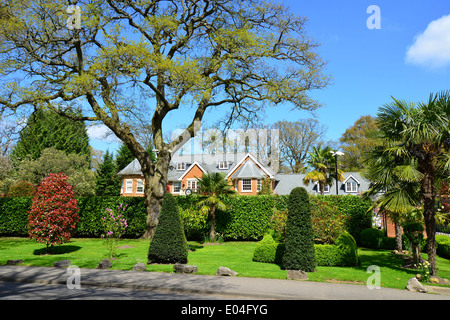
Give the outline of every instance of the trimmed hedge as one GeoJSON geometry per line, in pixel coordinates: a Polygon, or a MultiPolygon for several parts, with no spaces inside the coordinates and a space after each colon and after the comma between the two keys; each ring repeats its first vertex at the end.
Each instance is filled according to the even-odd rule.
{"type": "Polygon", "coordinates": [[[368,248],[374,249],[378,249],[382,248],[383,243],[384,235],[382,231],[375,228],[367,228],[362,231],[360,235],[361,246],[368,248]]]}
{"type": "Polygon", "coordinates": [[[447,259],[450,259],[450,236],[442,235],[438,235],[435,237],[437,246],[436,251],[437,255],[447,259]]]}
{"type": "MultiPolygon", "coordinates": [[[[225,240],[243,240],[260,241],[269,230],[274,208],[280,211],[287,211],[287,202],[288,196],[270,195],[262,195],[258,196],[237,196],[227,197],[223,199],[228,210],[216,212],[216,232],[221,234],[225,240]]],[[[77,197],[79,209],[79,221],[74,237],[100,237],[102,232],[100,220],[106,207],[114,208],[121,204],[128,205],[124,214],[129,226],[126,230],[124,238],[139,238],[146,230],[146,215],[144,197],[127,197],[99,196],[95,197],[77,197]]],[[[5,197],[0,199],[0,236],[28,236],[27,226],[28,212],[31,206],[31,198],[17,198],[5,197]]],[[[365,214],[371,204],[359,197],[346,195],[347,196],[310,196],[310,200],[312,211],[317,204],[318,198],[332,206],[338,206],[339,210],[351,221],[353,214],[356,218],[363,216],[370,218],[372,214],[365,214]]],[[[187,217],[183,217],[187,240],[198,239],[205,225],[202,221],[191,220],[187,217]],[[192,227],[185,224],[191,223],[192,227]]],[[[180,211],[182,215],[188,211],[198,210],[196,204],[200,197],[192,194],[192,196],[177,196],[177,202],[184,212],[180,211]]],[[[357,223],[350,223],[352,233],[359,229],[354,227],[357,223]]]]}
{"type": "MultiPolygon", "coordinates": [[[[356,242],[352,236],[347,232],[345,232],[338,237],[335,245],[330,245],[314,244],[315,256],[318,266],[354,266],[358,265],[359,261],[356,242]]],[[[270,235],[266,235],[263,240],[257,243],[253,255],[253,261],[258,262],[281,264],[285,249],[285,245],[280,243],[276,243],[270,235]]]]}

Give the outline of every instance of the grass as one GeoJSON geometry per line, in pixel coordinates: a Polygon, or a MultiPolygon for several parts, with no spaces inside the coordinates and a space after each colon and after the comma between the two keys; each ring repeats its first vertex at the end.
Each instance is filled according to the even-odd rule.
{"type": "MultiPolygon", "coordinates": [[[[22,259],[25,266],[44,266],[51,267],[55,261],[70,259],[72,264],[84,268],[96,268],[100,261],[108,258],[108,253],[102,239],[73,239],[68,243],[54,247],[54,254],[45,254],[45,245],[26,238],[0,238],[0,265],[4,265],[10,259],[22,259]]],[[[197,265],[199,269],[198,274],[214,275],[219,266],[224,266],[238,272],[241,277],[252,277],[282,279],[286,279],[286,270],[282,270],[280,265],[255,262],[251,261],[256,242],[228,242],[212,245],[189,242],[191,250],[189,254],[189,264],[197,265]]],[[[317,267],[317,271],[308,274],[310,281],[334,281],[364,284],[371,274],[367,273],[367,268],[371,265],[376,265],[380,268],[381,286],[395,288],[404,289],[409,279],[415,275],[418,271],[401,268],[403,261],[386,250],[371,250],[360,248],[358,249],[361,265],[357,267],[317,267]]],[[[147,263],[148,240],[134,239],[121,239],[116,259],[112,260],[114,270],[131,270],[134,265],[139,262],[147,263]]],[[[437,257],[438,276],[450,279],[450,260],[437,257]]],[[[173,265],[147,264],[147,271],[160,272],[173,272],[173,265]]],[[[422,254],[424,258],[427,258],[426,254],[422,254]]]]}

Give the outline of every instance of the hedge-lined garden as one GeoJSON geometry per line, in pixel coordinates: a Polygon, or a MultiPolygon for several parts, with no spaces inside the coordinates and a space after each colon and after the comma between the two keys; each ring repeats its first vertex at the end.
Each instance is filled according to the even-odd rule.
{"type": "MultiPolygon", "coordinates": [[[[225,240],[252,241],[259,241],[269,232],[273,232],[274,238],[282,238],[286,219],[288,196],[266,196],[236,196],[226,197],[222,200],[226,205],[227,211],[218,211],[216,215],[216,231],[225,240]]],[[[371,213],[367,211],[371,204],[370,200],[366,200],[356,196],[310,196],[314,233],[314,237],[326,240],[334,237],[335,230],[348,231],[358,241],[360,232],[371,226],[371,213]]],[[[78,197],[79,217],[74,237],[100,237],[103,232],[101,221],[106,208],[116,208],[121,204],[127,208],[123,214],[129,224],[123,238],[140,238],[146,227],[146,218],[144,197],[78,197]]],[[[28,236],[27,223],[29,211],[32,203],[31,198],[11,197],[0,198],[0,236],[28,236]]],[[[187,240],[202,240],[209,227],[208,217],[201,213],[197,206],[200,196],[176,196],[180,211],[184,225],[187,240]]]]}

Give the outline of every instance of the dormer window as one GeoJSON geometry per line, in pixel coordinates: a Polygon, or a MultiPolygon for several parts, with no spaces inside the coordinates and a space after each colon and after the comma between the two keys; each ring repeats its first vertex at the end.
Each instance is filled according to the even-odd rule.
{"type": "Polygon", "coordinates": [[[177,170],[182,171],[186,170],[186,164],[184,163],[177,163],[177,170]]]}
{"type": "Polygon", "coordinates": [[[226,161],[219,161],[219,169],[228,169],[228,162],[226,161]]]}

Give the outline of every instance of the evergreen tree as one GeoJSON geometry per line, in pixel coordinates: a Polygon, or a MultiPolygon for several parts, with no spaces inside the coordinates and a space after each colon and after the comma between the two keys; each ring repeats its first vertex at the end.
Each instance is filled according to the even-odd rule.
{"type": "Polygon", "coordinates": [[[288,206],[288,216],[286,225],[285,253],[282,260],[284,269],[295,270],[302,270],[306,272],[313,272],[317,264],[315,256],[312,225],[309,198],[307,191],[304,188],[298,187],[292,190],[289,197],[288,206]]]}
{"type": "Polygon", "coordinates": [[[150,263],[187,263],[188,247],[176,199],[174,197],[171,193],[165,193],[163,201],[158,224],[157,224],[154,236],[150,244],[148,255],[148,259],[150,263]]]}
{"type": "Polygon", "coordinates": [[[132,162],[135,158],[131,151],[129,149],[125,144],[122,144],[117,153],[116,157],[115,162],[117,169],[118,172],[125,168],[128,164],[132,162]]]}
{"type": "Polygon", "coordinates": [[[34,160],[38,159],[41,155],[43,150],[51,147],[69,154],[74,154],[83,155],[90,168],[91,149],[89,145],[89,138],[87,132],[86,126],[84,122],[76,122],[59,115],[54,111],[38,109],[28,118],[26,126],[21,132],[18,142],[11,155],[12,160],[15,166],[23,160],[27,158],[34,160]]]}
{"type": "Polygon", "coordinates": [[[107,150],[103,158],[103,163],[100,165],[96,175],[96,183],[95,192],[97,196],[118,196],[120,193],[120,180],[117,175],[117,171],[115,163],[113,159],[113,155],[107,150]]]}

